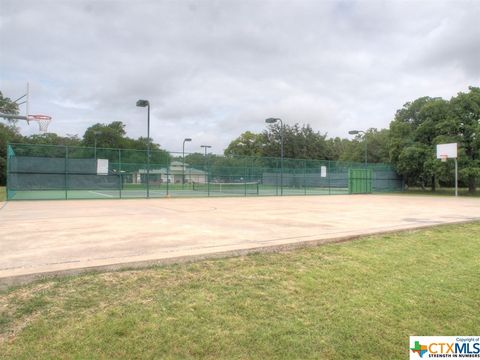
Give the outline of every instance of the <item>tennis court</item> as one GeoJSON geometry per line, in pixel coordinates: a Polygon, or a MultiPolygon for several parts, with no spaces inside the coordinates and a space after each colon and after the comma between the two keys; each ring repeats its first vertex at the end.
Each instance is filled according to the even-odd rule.
{"type": "MultiPolygon", "coordinates": [[[[230,197],[257,196],[278,196],[282,194],[285,196],[292,195],[322,195],[349,194],[349,188],[330,188],[314,187],[292,188],[285,187],[281,189],[275,186],[262,185],[257,183],[253,184],[237,184],[233,187],[227,188],[224,183],[219,184],[202,184],[202,186],[194,189],[191,185],[187,187],[175,186],[150,187],[148,191],[148,197],[153,198],[176,197],[217,197],[226,196],[230,197]]],[[[113,190],[103,189],[81,190],[26,190],[15,191],[13,198],[10,200],[52,200],[75,199],[112,199],[147,198],[147,190],[145,186],[141,187],[113,190]]]]}
{"type": "Polygon", "coordinates": [[[0,211],[0,284],[5,285],[29,281],[43,275],[75,273],[91,269],[105,270],[186,261],[210,257],[244,254],[259,251],[274,251],[347,239],[364,235],[466,221],[480,220],[479,199],[423,196],[387,195],[339,195],[335,196],[282,196],[133,199],[121,201],[117,199],[56,201],[15,201],[6,203],[0,211]]]}
{"type": "Polygon", "coordinates": [[[114,149],[27,144],[10,144],[7,148],[7,200],[13,200],[147,198],[180,197],[258,196],[307,195],[329,195],[355,193],[382,193],[403,191],[403,180],[389,164],[370,164],[338,161],[209,155],[205,156],[188,155],[162,151],[148,151],[131,149],[114,149]]]}

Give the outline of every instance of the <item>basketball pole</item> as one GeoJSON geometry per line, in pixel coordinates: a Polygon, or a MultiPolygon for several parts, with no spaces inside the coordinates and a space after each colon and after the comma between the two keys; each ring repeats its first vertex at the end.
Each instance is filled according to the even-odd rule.
{"type": "Polygon", "coordinates": [[[458,153],[458,143],[448,143],[444,144],[437,144],[436,147],[437,159],[441,159],[445,163],[449,158],[453,158],[455,163],[455,197],[458,197],[458,159],[457,161],[458,153]]]}
{"type": "Polygon", "coordinates": [[[458,165],[457,158],[454,158],[455,164],[455,196],[458,197],[458,165]]]}
{"type": "Polygon", "coordinates": [[[27,82],[26,91],[26,114],[27,120],[30,114],[29,111],[29,82],[27,82]]]}

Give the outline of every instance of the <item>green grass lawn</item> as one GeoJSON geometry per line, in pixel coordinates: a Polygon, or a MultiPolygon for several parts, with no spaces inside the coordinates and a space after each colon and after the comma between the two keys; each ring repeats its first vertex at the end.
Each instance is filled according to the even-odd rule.
{"type": "Polygon", "coordinates": [[[6,188],[1,186],[0,187],[0,201],[5,201],[6,199],[6,188]]]}
{"type": "Polygon", "coordinates": [[[408,358],[408,335],[478,335],[480,316],[480,260],[480,222],[468,224],[445,226],[416,231],[363,238],[355,241],[275,254],[262,254],[140,270],[86,275],[39,282],[0,293],[0,358],[22,359],[39,358],[113,358],[138,359],[142,358],[277,359],[393,359],[408,358]]]}
{"type": "MultiPolygon", "coordinates": [[[[455,194],[455,188],[438,188],[434,193],[430,190],[424,190],[420,188],[411,187],[405,190],[404,194],[411,195],[438,195],[443,196],[447,195],[454,196],[455,194]]],[[[459,188],[458,191],[459,196],[480,197],[480,188],[474,193],[470,193],[467,188],[459,188]]]]}

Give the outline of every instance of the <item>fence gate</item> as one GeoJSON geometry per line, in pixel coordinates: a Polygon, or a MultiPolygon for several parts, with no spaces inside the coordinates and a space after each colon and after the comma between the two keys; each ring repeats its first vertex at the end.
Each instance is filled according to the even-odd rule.
{"type": "Polygon", "coordinates": [[[349,169],[349,194],[359,194],[372,193],[372,169],[349,169]]]}

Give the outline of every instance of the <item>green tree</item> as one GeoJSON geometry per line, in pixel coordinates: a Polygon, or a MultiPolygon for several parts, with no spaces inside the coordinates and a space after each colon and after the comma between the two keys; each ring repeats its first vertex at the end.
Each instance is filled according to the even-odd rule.
{"type": "Polygon", "coordinates": [[[63,137],[55,133],[46,133],[44,134],[35,134],[24,138],[24,142],[28,144],[54,145],[75,146],[81,146],[81,141],[77,135],[72,135],[63,137]]]}
{"type": "Polygon", "coordinates": [[[426,168],[426,164],[431,158],[431,150],[428,146],[420,144],[413,144],[403,149],[397,162],[397,171],[403,175],[406,182],[411,185],[420,185],[425,190],[425,184],[429,181],[431,173],[426,168]]]}
{"type": "MultiPolygon", "coordinates": [[[[326,138],[326,134],[321,134],[313,130],[310,125],[302,125],[296,124],[292,125],[284,124],[284,157],[289,158],[314,159],[327,159],[329,155],[328,147],[326,138]]],[[[275,157],[280,157],[281,137],[281,127],[279,123],[270,124],[262,134],[265,142],[262,152],[264,156],[275,157]]]]}
{"type": "Polygon", "coordinates": [[[440,164],[435,159],[435,146],[440,140],[442,134],[441,129],[445,126],[445,122],[449,120],[449,106],[448,102],[440,98],[422,97],[412,102],[405,103],[404,107],[396,112],[395,119],[390,123],[389,142],[389,152],[390,158],[399,173],[405,176],[408,185],[419,185],[423,187],[430,185],[434,192],[438,175],[442,173],[440,164]]]}
{"type": "Polygon", "coordinates": [[[368,161],[374,163],[390,163],[389,146],[389,141],[390,141],[388,129],[384,129],[378,130],[374,128],[368,130],[366,140],[367,138],[368,152],[368,161]]]}
{"type": "MultiPolygon", "coordinates": [[[[18,142],[22,142],[23,139],[18,130],[14,125],[14,121],[4,124],[0,123],[0,185],[4,186],[6,182],[7,146],[8,143],[18,142]]],[[[15,115],[19,113],[18,105],[9,98],[4,96],[0,90],[0,113],[7,114],[11,114],[15,115]]]]}
{"type": "Polygon", "coordinates": [[[326,140],[327,148],[327,155],[326,159],[331,160],[337,161],[344,157],[344,153],[348,150],[349,146],[350,146],[351,140],[343,138],[337,137],[333,138],[331,138],[326,140]]]}
{"type": "Polygon", "coordinates": [[[464,179],[468,186],[470,192],[475,192],[478,180],[480,177],[480,88],[476,87],[470,87],[468,93],[461,92],[450,100],[451,117],[442,126],[442,131],[448,138],[458,141],[460,149],[458,162],[460,169],[459,174],[461,179],[464,179]]]}
{"type": "MultiPolygon", "coordinates": [[[[285,124],[284,131],[284,152],[286,158],[294,158],[324,160],[338,160],[364,162],[364,153],[365,143],[362,135],[352,140],[339,138],[339,137],[327,139],[327,135],[314,131],[310,125],[301,125],[297,124],[291,125],[285,124]]],[[[247,131],[231,142],[224,153],[228,156],[235,155],[261,157],[280,157],[281,131],[279,122],[271,125],[261,134],[257,134],[247,131]]],[[[368,157],[368,162],[389,162],[389,129],[378,130],[373,128],[367,131],[368,157]]]]}
{"type": "Polygon", "coordinates": [[[261,134],[256,134],[250,131],[246,131],[237,138],[231,142],[225,150],[224,153],[227,156],[235,155],[246,156],[263,156],[263,148],[265,144],[265,137],[261,134]]]}
{"type": "MultiPolygon", "coordinates": [[[[119,121],[115,121],[109,124],[102,124],[98,123],[91,126],[84,132],[82,143],[83,146],[94,147],[96,139],[97,148],[101,155],[99,156],[105,156],[109,154],[113,159],[116,163],[119,156],[124,170],[128,169],[131,171],[135,171],[141,168],[144,169],[148,159],[147,158],[148,140],[144,136],[137,139],[133,139],[126,136],[125,124],[119,121]],[[121,155],[117,152],[100,150],[103,149],[123,149],[121,155]]],[[[152,168],[158,168],[167,167],[171,161],[171,157],[169,153],[161,148],[160,145],[152,142],[150,145],[150,164],[152,168]]]]}
{"type": "Polygon", "coordinates": [[[9,98],[8,97],[4,97],[1,91],[0,92],[0,113],[7,114],[14,114],[14,115],[18,114],[19,110],[18,105],[9,98]]]}
{"type": "Polygon", "coordinates": [[[389,134],[389,130],[387,129],[378,130],[375,128],[371,128],[366,131],[366,134],[359,134],[351,141],[346,142],[339,156],[340,160],[344,161],[365,162],[365,144],[367,147],[367,159],[368,163],[390,163],[389,146],[390,141],[389,134]]]}
{"type": "Polygon", "coordinates": [[[125,126],[121,121],[115,121],[109,124],[102,124],[98,123],[91,126],[86,130],[83,136],[82,145],[92,147],[95,145],[95,139],[97,147],[102,148],[126,148],[128,141],[125,136],[126,135],[125,126]]]}
{"type": "Polygon", "coordinates": [[[192,167],[199,169],[203,168],[204,167],[206,163],[206,159],[204,155],[204,154],[196,152],[197,153],[193,153],[186,155],[185,156],[185,163],[192,167]]]}
{"type": "Polygon", "coordinates": [[[23,138],[16,127],[14,125],[4,124],[0,124],[0,185],[4,187],[6,183],[6,179],[7,153],[7,147],[8,143],[22,142],[23,138]]]}

